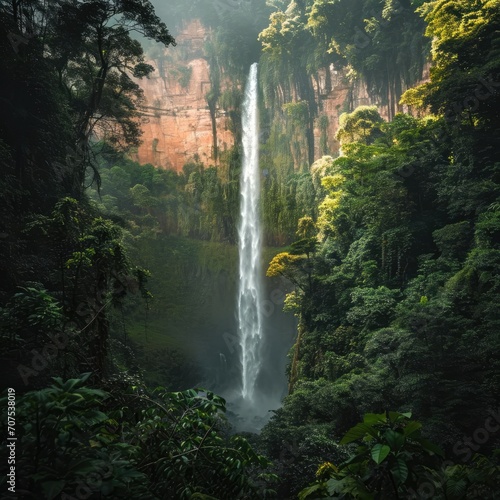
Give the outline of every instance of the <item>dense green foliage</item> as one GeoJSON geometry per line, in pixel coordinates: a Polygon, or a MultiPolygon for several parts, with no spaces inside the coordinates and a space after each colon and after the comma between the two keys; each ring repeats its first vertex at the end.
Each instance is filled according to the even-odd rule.
{"type": "MultiPolygon", "coordinates": [[[[133,32],[167,47],[176,43],[147,0],[2,1],[0,14],[0,171],[0,359],[5,383],[16,393],[17,491],[22,498],[271,498],[273,481],[279,498],[498,498],[500,343],[498,339],[500,278],[500,0],[308,0],[238,1],[196,2],[171,8],[176,23],[196,13],[211,29],[203,54],[209,62],[211,89],[205,97],[214,123],[217,110],[224,110],[237,145],[240,138],[241,90],[249,64],[260,57],[262,209],[267,244],[290,245],[271,260],[267,276],[284,276],[296,289],[285,298],[285,309],[298,317],[297,341],[289,356],[289,394],[254,443],[230,434],[224,399],[201,388],[171,392],[198,381],[197,368],[175,344],[184,335],[183,314],[208,331],[215,320],[206,313],[213,303],[197,304],[189,290],[197,286],[204,299],[213,292],[205,283],[234,287],[234,269],[220,271],[234,262],[239,193],[240,147],[212,153],[217,168],[192,159],[179,174],[130,161],[125,152],[141,140],[138,110],[143,94],[132,78],[146,76],[152,71],[133,32]],[[320,74],[328,94],[331,63],[340,70],[344,85],[362,81],[391,121],[383,121],[376,107],[353,108],[351,97],[340,107],[337,137],[328,137],[329,122],[321,107],[320,74]],[[422,76],[428,45],[432,47],[431,81],[405,91],[422,76]],[[315,160],[315,128],[320,134],[321,158],[315,160]],[[334,157],[333,143],[342,145],[342,156],[334,157]],[[412,114],[401,114],[404,103],[412,114]]],[[[172,70],[184,88],[189,83],[190,71],[174,64],[172,70]]]]}
{"type": "MultiPolygon", "coordinates": [[[[43,1],[1,1],[0,42],[0,91],[3,111],[0,118],[0,215],[0,325],[2,380],[10,389],[1,407],[15,397],[14,430],[16,437],[14,497],[23,498],[240,498],[266,497],[267,478],[261,475],[269,461],[255,453],[244,438],[228,436],[224,399],[203,390],[172,393],[162,388],[152,392],[142,381],[146,361],[128,337],[124,311],[139,317],[150,312],[153,298],[146,285],[152,273],[137,265],[137,244],[142,240],[153,241],[159,232],[222,240],[234,238],[234,207],[238,152],[231,152],[221,172],[192,163],[181,176],[128,162],[122,153],[139,142],[138,108],[143,94],[132,78],[146,76],[152,71],[133,32],[167,46],[176,44],[148,1],[43,1]],[[210,210],[212,219],[205,220],[204,209],[210,210]],[[226,175],[225,191],[218,175],[226,175]]],[[[167,368],[149,376],[151,381],[165,381],[170,388],[195,382],[197,372],[174,347],[157,351],[167,368]]],[[[7,445],[7,420],[2,421],[2,446],[7,445]]],[[[9,485],[3,474],[2,498],[9,485]]]]}
{"type": "Polygon", "coordinates": [[[346,445],[353,442],[359,442],[355,454],[338,467],[327,461],[318,468],[316,483],[301,491],[298,498],[302,500],[306,498],[330,498],[341,497],[369,499],[376,498],[419,498],[423,497],[446,498],[495,498],[498,476],[500,469],[483,456],[477,455],[470,465],[451,465],[440,460],[443,456],[442,449],[421,436],[422,423],[410,419],[411,413],[386,412],[381,414],[365,414],[362,422],[351,428],[341,440],[341,444],[346,445]]]}
{"type": "Polygon", "coordinates": [[[232,243],[236,242],[236,228],[238,224],[240,156],[236,147],[222,154],[219,167],[205,167],[202,163],[193,161],[185,164],[182,173],[178,174],[172,171],[157,169],[151,165],[140,165],[105,147],[100,153],[100,165],[101,185],[100,190],[93,189],[90,193],[98,208],[111,216],[126,220],[134,236],[152,236],[162,234],[185,236],[203,240],[221,241],[232,243]]]}
{"type": "Polygon", "coordinates": [[[132,30],[167,46],[175,42],[148,2],[116,2],[103,0],[92,2],[3,2],[0,40],[1,66],[0,92],[6,105],[0,120],[0,136],[2,168],[1,196],[2,228],[1,262],[2,282],[2,336],[5,340],[2,353],[13,365],[9,378],[16,383],[43,385],[51,371],[51,365],[62,363],[65,376],[78,373],[84,367],[102,378],[107,372],[107,343],[110,331],[105,308],[121,301],[128,291],[144,289],[143,272],[130,263],[122,244],[122,232],[119,226],[90,206],[84,192],[87,177],[99,184],[98,164],[93,157],[92,142],[102,134],[117,147],[137,144],[139,134],[136,105],[143,94],[130,76],[143,77],[153,69],[145,64],[141,45],[129,35],[132,30]],[[61,350],[65,353],[65,357],[56,355],[61,350]],[[50,336],[63,339],[50,341],[50,336]],[[29,311],[37,303],[36,312],[29,311]],[[43,311],[50,306],[51,314],[43,311]]]}
{"type": "Polygon", "coordinates": [[[428,42],[424,35],[425,24],[414,8],[423,2],[366,0],[342,0],[336,1],[310,0],[292,1],[280,0],[268,2],[273,8],[268,25],[259,35],[263,50],[259,63],[259,69],[263,98],[263,139],[265,143],[262,149],[261,166],[267,176],[263,188],[263,207],[268,241],[277,244],[289,243],[293,238],[296,220],[303,215],[317,216],[317,202],[308,172],[317,150],[326,155],[335,153],[342,138],[329,137],[327,131],[332,112],[325,109],[324,99],[337,87],[348,86],[352,89],[347,94],[344,103],[338,105],[337,112],[353,111],[353,87],[365,85],[373,101],[386,110],[386,115],[392,118],[401,107],[398,102],[403,92],[422,77],[423,68],[428,56],[428,42]],[[333,68],[338,81],[332,81],[333,68]]]}
{"type": "Polygon", "coordinates": [[[25,497],[31,494],[50,500],[57,498],[136,498],[140,499],[175,498],[218,498],[222,499],[266,497],[265,483],[271,476],[258,476],[257,469],[268,465],[268,461],[254,452],[243,437],[226,435],[225,401],[212,393],[193,389],[184,392],[168,393],[161,387],[149,394],[143,387],[133,387],[127,391],[118,386],[109,386],[108,390],[92,389],[85,385],[90,373],[64,382],[61,378],[54,378],[53,384],[42,390],[29,392],[17,399],[16,412],[18,416],[16,427],[19,437],[17,445],[23,453],[17,461],[18,492],[25,497]]]}
{"type": "MultiPolygon", "coordinates": [[[[424,425],[425,433],[440,443],[454,465],[437,474],[430,482],[434,489],[433,498],[470,498],[467,488],[477,471],[488,470],[496,479],[482,490],[483,498],[495,498],[491,485],[498,484],[498,469],[488,469],[487,459],[472,459],[475,452],[489,456],[498,445],[497,424],[484,431],[497,417],[500,358],[498,302],[500,267],[498,132],[500,128],[499,102],[500,60],[497,56],[499,2],[437,2],[420,9],[428,24],[427,34],[433,37],[434,64],[430,82],[407,92],[403,99],[412,105],[429,106],[435,114],[420,119],[401,114],[384,124],[374,109],[362,108],[342,117],[339,132],[343,154],[340,158],[323,157],[310,167],[319,203],[316,221],[318,245],[313,253],[291,251],[274,257],[267,274],[282,274],[296,285],[296,291],[287,297],[286,307],[300,317],[298,336],[292,355],[289,375],[292,391],[262,434],[271,457],[280,460],[278,441],[285,435],[298,435],[297,449],[306,441],[299,430],[307,426],[315,433],[328,426],[334,441],[367,411],[383,412],[389,408],[412,412],[424,425]],[[453,494],[442,488],[447,479],[460,483],[453,494]]],[[[330,497],[397,498],[398,494],[393,486],[366,482],[368,477],[383,479],[378,473],[357,469],[366,490],[337,489],[347,469],[333,470],[328,490],[330,497]]],[[[308,458],[297,455],[292,465],[313,479],[308,458]]],[[[324,459],[339,466],[337,450],[325,450],[324,459]]],[[[298,491],[285,481],[281,495],[298,491]]],[[[358,467],[372,467],[381,462],[371,461],[356,462],[358,467]]],[[[378,451],[390,449],[379,439],[378,451]]],[[[423,481],[416,479],[412,487],[418,487],[423,481]]]]}
{"type": "MultiPolygon", "coordinates": [[[[395,115],[401,93],[420,78],[427,53],[427,43],[424,37],[424,24],[416,12],[414,2],[367,0],[334,2],[319,0],[271,2],[275,10],[271,15],[269,26],[261,32],[260,37],[263,44],[262,75],[266,104],[276,110],[293,100],[302,102],[306,109],[302,119],[307,131],[304,145],[309,156],[304,159],[311,163],[313,150],[312,124],[314,119],[322,112],[319,91],[319,70],[325,70],[326,92],[332,89],[329,68],[331,64],[343,72],[349,81],[361,80],[366,82],[370,95],[374,98],[379,98],[382,106],[387,105],[389,118],[395,115]]],[[[303,158],[295,165],[301,165],[303,158]]]]}

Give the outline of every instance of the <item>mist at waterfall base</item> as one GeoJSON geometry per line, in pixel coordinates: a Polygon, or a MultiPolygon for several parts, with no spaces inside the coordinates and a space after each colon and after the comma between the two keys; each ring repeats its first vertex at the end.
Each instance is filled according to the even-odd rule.
{"type": "MultiPolygon", "coordinates": [[[[237,309],[238,283],[233,274],[228,272],[221,272],[210,277],[210,291],[203,304],[203,309],[206,314],[204,324],[200,324],[188,331],[184,330],[190,354],[196,365],[200,367],[202,374],[196,385],[208,389],[225,398],[227,402],[227,415],[230,422],[237,431],[258,432],[271,415],[270,410],[275,410],[282,406],[282,399],[287,393],[286,369],[288,362],[288,353],[293,344],[297,326],[297,319],[291,314],[282,312],[285,293],[292,291],[292,286],[279,278],[265,278],[263,284],[263,320],[262,343],[260,351],[261,368],[255,383],[255,401],[250,405],[241,398],[241,367],[237,309]]],[[[263,258],[262,263],[264,269],[268,262],[263,258]]],[[[202,279],[207,286],[208,278],[202,279]]]]}
{"type": "Polygon", "coordinates": [[[290,315],[285,315],[282,311],[283,304],[282,300],[283,288],[268,287],[263,304],[267,305],[268,316],[264,315],[261,344],[259,349],[260,359],[260,369],[255,380],[254,390],[252,398],[243,398],[242,393],[240,346],[235,344],[239,340],[237,320],[235,325],[234,334],[225,338],[229,341],[224,352],[220,352],[220,376],[215,390],[227,400],[227,416],[236,431],[258,432],[272,415],[272,411],[281,407],[283,398],[287,393],[286,367],[288,362],[287,354],[292,345],[296,328],[296,320],[290,315]]]}

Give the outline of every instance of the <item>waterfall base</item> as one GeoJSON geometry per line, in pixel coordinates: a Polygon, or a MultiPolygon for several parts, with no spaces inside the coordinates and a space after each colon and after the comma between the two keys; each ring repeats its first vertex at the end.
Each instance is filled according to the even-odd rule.
{"type": "Polygon", "coordinates": [[[252,400],[244,399],[237,391],[224,395],[227,401],[227,416],[229,421],[233,427],[234,432],[244,432],[259,433],[262,428],[269,420],[273,414],[273,411],[282,406],[281,399],[272,396],[260,395],[252,400]]]}

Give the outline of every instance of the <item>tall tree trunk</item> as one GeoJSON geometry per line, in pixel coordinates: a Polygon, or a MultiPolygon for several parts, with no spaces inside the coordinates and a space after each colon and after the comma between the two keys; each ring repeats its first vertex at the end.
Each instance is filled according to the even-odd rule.
{"type": "Polygon", "coordinates": [[[210,112],[213,144],[213,158],[216,163],[218,159],[217,131],[216,114],[216,102],[212,101],[208,103],[210,112]]]}

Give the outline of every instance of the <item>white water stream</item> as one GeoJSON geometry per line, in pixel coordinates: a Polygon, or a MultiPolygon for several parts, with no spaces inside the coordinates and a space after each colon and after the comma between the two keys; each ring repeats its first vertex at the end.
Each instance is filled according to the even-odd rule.
{"type": "Polygon", "coordinates": [[[251,404],[255,401],[256,382],[260,369],[260,351],[263,334],[262,294],[261,241],[261,232],[259,210],[260,184],[259,159],[257,62],[251,66],[245,90],[242,121],[243,133],[243,161],[241,178],[239,244],[239,276],[240,280],[238,299],[238,327],[240,346],[241,376],[241,396],[246,403],[251,404]]]}

